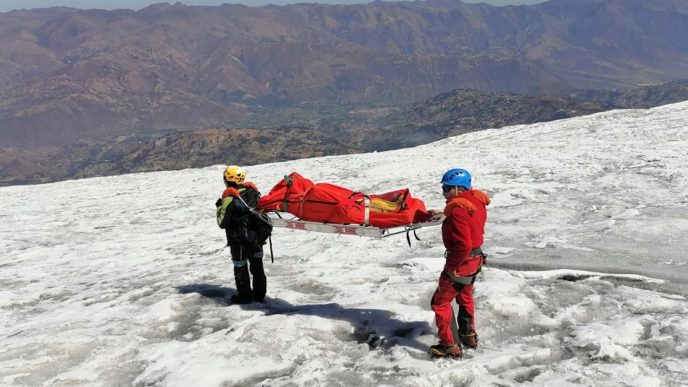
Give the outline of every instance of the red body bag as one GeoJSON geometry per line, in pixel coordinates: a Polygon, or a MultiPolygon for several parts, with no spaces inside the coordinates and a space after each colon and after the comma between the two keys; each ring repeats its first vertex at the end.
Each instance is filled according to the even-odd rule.
{"type": "Polygon", "coordinates": [[[386,228],[405,225],[428,220],[431,216],[426,209],[422,200],[411,197],[408,189],[402,189],[382,194],[367,195],[328,183],[315,183],[294,172],[275,185],[268,195],[262,197],[258,204],[258,209],[265,212],[274,211],[282,211],[291,213],[302,220],[327,223],[369,225],[382,228],[386,228]]]}

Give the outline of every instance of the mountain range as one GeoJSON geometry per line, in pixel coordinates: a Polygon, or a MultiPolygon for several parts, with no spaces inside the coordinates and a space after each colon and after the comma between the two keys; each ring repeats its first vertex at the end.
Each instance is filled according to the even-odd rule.
{"type": "Polygon", "coordinates": [[[208,7],[160,4],[140,10],[83,10],[59,8],[16,11],[0,14],[0,147],[33,147],[67,145],[86,139],[97,139],[156,130],[243,127],[248,120],[262,120],[254,112],[306,103],[321,105],[415,103],[455,89],[470,88],[489,92],[543,95],[562,95],[581,88],[625,88],[686,78],[688,69],[688,3],[682,0],[554,0],[536,5],[498,7],[447,0],[377,3],[349,5],[298,4],[287,6],[250,7],[239,5],[208,7]]]}

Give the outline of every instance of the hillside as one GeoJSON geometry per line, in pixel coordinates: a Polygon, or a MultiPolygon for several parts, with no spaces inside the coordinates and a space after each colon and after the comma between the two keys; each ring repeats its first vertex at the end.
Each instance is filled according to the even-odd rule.
{"type": "Polygon", "coordinates": [[[292,159],[393,149],[424,144],[454,135],[491,128],[550,121],[590,114],[615,108],[644,108],[688,100],[688,81],[683,80],[660,85],[636,88],[624,92],[587,90],[571,96],[530,96],[511,94],[488,93],[467,89],[455,90],[410,106],[375,105],[365,106],[338,106],[322,110],[315,114],[307,108],[273,109],[270,114],[275,123],[292,121],[292,125],[268,129],[208,129],[196,131],[176,131],[143,135],[124,135],[97,142],[83,142],[63,147],[22,149],[18,148],[0,148],[0,185],[43,183],[67,179],[127,173],[200,167],[220,163],[233,163],[247,165],[292,159]]]}
{"type": "Polygon", "coordinates": [[[0,185],[38,183],[67,179],[137,172],[180,169],[206,166],[219,163],[232,162],[243,164],[256,164],[277,161],[341,154],[356,153],[359,149],[313,130],[302,128],[282,128],[278,130],[260,129],[212,129],[178,132],[163,135],[147,136],[121,136],[102,143],[80,143],[57,149],[42,149],[41,154],[18,149],[0,150],[0,185]]]}
{"type": "Polygon", "coordinates": [[[138,11],[112,11],[57,8],[0,13],[0,147],[58,146],[156,130],[247,127],[251,109],[284,107],[302,103],[333,105],[341,104],[414,103],[463,87],[489,92],[560,95],[576,88],[624,88],[685,78],[688,58],[688,4],[682,0],[555,0],[531,6],[492,7],[484,4],[465,4],[458,1],[433,0],[420,2],[379,2],[351,5],[298,4],[289,6],[248,7],[239,5],[209,7],[157,4],[138,11]]]}
{"type": "Polygon", "coordinates": [[[626,90],[587,90],[574,93],[576,98],[583,100],[593,100],[617,108],[648,108],[688,100],[688,80],[684,79],[666,83],[666,84],[642,87],[626,90]]]}
{"type": "Polygon", "coordinates": [[[585,101],[570,97],[554,96],[529,96],[510,94],[487,93],[474,90],[460,89],[431,98],[423,103],[390,116],[383,128],[374,134],[374,138],[368,141],[372,149],[394,149],[427,143],[451,136],[489,128],[500,128],[505,126],[543,122],[591,114],[609,109],[609,106],[595,101],[585,101]]]}

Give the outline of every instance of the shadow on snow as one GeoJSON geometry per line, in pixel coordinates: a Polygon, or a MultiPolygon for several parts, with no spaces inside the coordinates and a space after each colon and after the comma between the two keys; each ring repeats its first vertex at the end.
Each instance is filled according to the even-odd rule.
{"type": "Polygon", "coordinates": [[[231,303],[229,300],[232,294],[236,293],[236,289],[210,284],[191,284],[189,285],[176,286],[176,288],[180,294],[198,293],[202,296],[210,299],[221,305],[230,305],[231,303]]]}
{"type": "Polygon", "coordinates": [[[392,318],[392,312],[376,309],[347,308],[335,303],[321,304],[292,305],[285,301],[278,299],[270,299],[268,303],[268,310],[265,315],[307,315],[346,321],[354,327],[353,338],[359,343],[367,343],[371,349],[378,348],[386,350],[398,345],[410,347],[423,351],[427,351],[428,345],[418,340],[419,336],[431,333],[432,329],[426,321],[402,321],[392,318]]]}
{"type": "MultiPolygon", "coordinates": [[[[388,311],[377,309],[346,308],[336,303],[293,305],[283,300],[276,298],[266,297],[266,304],[255,303],[237,305],[243,309],[254,310],[263,310],[266,316],[277,315],[295,315],[316,316],[324,318],[340,320],[349,322],[354,328],[351,337],[359,343],[366,343],[372,349],[379,348],[386,350],[398,345],[414,348],[423,351],[427,351],[428,345],[418,340],[419,336],[433,333],[432,329],[426,321],[403,321],[392,318],[393,314],[388,311]]],[[[235,289],[211,284],[191,284],[175,287],[182,294],[197,293],[221,305],[230,305],[229,297],[235,293],[235,289]]]]}

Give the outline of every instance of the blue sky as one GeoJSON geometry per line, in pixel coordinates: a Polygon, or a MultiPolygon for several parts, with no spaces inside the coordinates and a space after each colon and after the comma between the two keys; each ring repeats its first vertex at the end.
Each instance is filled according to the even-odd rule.
{"type": "MultiPolygon", "coordinates": [[[[65,6],[77,8],[89,8],[112,9],[123,8],[140,9],[152,4],[165,2],[160,0],[0,0],[0,12],[6,12],[15,9],[25,9],[58,6],[65,6]]],[[[310,2],[335,4],[356,3],[366,3],[370,0],[186,0],[181,2],[187,5],[219,5],[225,3],[239,3],[251,6],[256,6],[268,4],[276,4],[281,5],[302,2],[310,2]]],[[[532,4],[543,2],[543,0],[463,0],[464,2],[471,3],[485,2],[494,5],[523,4],[532,4]]],[[[167,1],[174,4],[177,1],[167,1]]]]}

